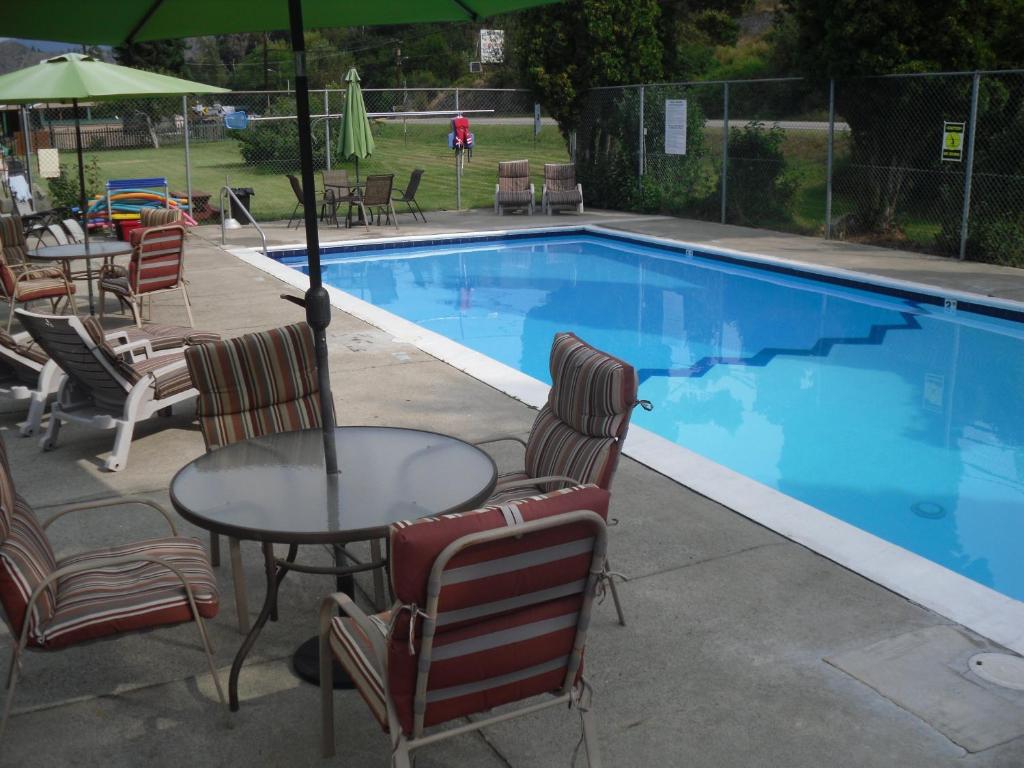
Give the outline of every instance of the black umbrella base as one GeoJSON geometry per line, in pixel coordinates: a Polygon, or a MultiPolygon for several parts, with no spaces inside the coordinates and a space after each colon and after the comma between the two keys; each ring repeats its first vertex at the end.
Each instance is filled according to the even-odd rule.
{"type": "MultiPolygon", "coordinates": [[[[319,638],[315,635],[300,645],[293,655],[293,669],[297,676],[310,683],[319,686],[320,682],[319,651],[319,638]]],[[[346,672],[334,658],[333,661],[333,689],[338,690],[356,688],[346,672]]]]}

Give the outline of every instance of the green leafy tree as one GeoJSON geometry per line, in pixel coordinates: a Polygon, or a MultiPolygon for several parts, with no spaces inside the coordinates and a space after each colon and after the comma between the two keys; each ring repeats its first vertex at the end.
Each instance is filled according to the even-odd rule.
{"type": "Polygon", "coordinates": [[[815,80],[838,79],[836,110],[850,126],[851,154],[845,180],[855,203],[855,230],[894,236],[898,242],[899,230],[898,211],[912,200],[937,200],[931,214],[948,224],[957,221],[958,174],[936,166],[938,133],[931,142],[920,138],[941,130],[943,119],[966,120],[969,101],[970,78],[919,78],[896,81],[863,78],[870,75],[1017,67],[1024,63],[1024,46],[1020,45],[1019,31],[1024,25],[1024,4],[1016,0],[980,0],[966,5],[959,0],[908,0],[896,4],[885,0],[785,0],[776,28],[776,47],[780,59],[815,80]],[[927,169],[934,174],[911,174],[907,168],[927,169]]]}
{"type": "Polygon", "coordinates": [[[659,35],[660,7],[656,0],[572,0],[563,3],[531,10],[510,18],[512,46],[516,53],[521,74],[538,99],[558,122],[563,133],[567,133],[578,125],[588,90],[596,86],[615,85],[660,80],[663,74],[663,46],[659,35]]]}
{"type": "Polygon", "coordinates": [[[117,63],[130,67],[179,76],[185,71],[185,54],[186,44],[184,40],[165,40],[116,46],[113,50],[117,63]]]}

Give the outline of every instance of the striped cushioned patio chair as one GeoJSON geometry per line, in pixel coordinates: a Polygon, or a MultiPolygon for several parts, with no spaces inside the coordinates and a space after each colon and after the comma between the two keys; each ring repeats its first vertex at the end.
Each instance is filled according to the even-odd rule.
{"type": "Polygon", "coordinates": [[[131,309],[137,326],[142,328],[142,301],[148,297],[151,309],[152,296],[157,293],[177,290],[181,291],[189,326],[194,326],[184,275],[184,248],[185,228],[178,223],[133,230],[131,234],[132,252],[127,271],[115,265],[105,265],[99,276],[99,290],[100,318],[104,317],[105,293],[113,293],[122,305],[127,304],[131,309]]]}
{"type": "Polygon", "coordinates": [[[13,216],[0,216],[0,289],[10,305],[6,329],[9,333],[14,316],[15,305],[26,305],[33,300],[49,299],[54,312],[61,300],[66,300],[70,311],[76,312],[73,298],[76,290],[74,284],[70,282],[62,269],[58,267],[36,267],[29,262],[29,251],[20,219],[13,216]]]}
{"type": "Polygon", "coordinates": [[[575,209],[579,214],[584,212],[583,205],[582,186],[576,182],[575,166],[571,163],[561,164],[549,164],[544,164],[544,182],[542,190],[542,211],[551,216],[554,209],[575,209]]]}
{"type": "MultiPolygon", "coordinates": [[[[549,363],[553,383],[546,403],[537,415],[527,441],[515,436],[494,437],[476,443],[482,445],[505,441],[519,442],[525,448],[525,468],[500,474],[494,493],[488,503],[495,504],[555,489],[566,484],[593,483],[606,490],[610,489],[634,407],[642,402],[637,400],[638,378],[635,369],[627,363],[591,346],[571,333],[557,333],[554,338],[549,363]]],[[[625,623],[616,587],[609,571],[609,585],[621,625],[625,623]]]]}
{"type": "Polygon", "coordinates": [[[593,599],[600,586],[605,553],[608,492],[593,486],[570,488],[503,506],[395,524],[389,528],[391,576],[396,602],[390,612],[369,617],[341,592],[323,600],[320,615],[320,678],[323,726],[321,747],[325,757],[334,754],[332,655],[346,671],[392,741],[392,766],[409,768],[412,751],[435,741],[553,706],[579,704],[589,765],[600,765],[582,662],[593,599]],[[427,735],[424,729],[546,693],[551,698],[427,735]],[[334,615],[339,606],[345,616],[334,615]]]}
{"type": "MultiPolygon", "coordinates": [[[[186,362],[198,392],[197,414],[208,452],[239,441],[274,433],[320,428],[322,424],[313,332],[307,323],[295,324],[190,348],[185,353],[186,362]]],[[[239,630],[244,634],[249,628],[248,604],[238,539],[228,538],[239,630]]],[[[219,564],[219,536],[211,532],[211,549],[214,564],[219,564]]],[[[379,567],[375,572],[375,587],[379,601],[384,592],[383,575],[379,567]]],[[[371,543],[374,561],[381,562],[380,542],[371,543]]]]}
{"type": "Polygon", "coordinates": [[[146,228],[170,225],[180,223],[182,219],[182,212],[180,208],[145,207],[140,210],[140,223],[142,228],[146,228]]]}
{"type": "Polygon", "coordinates": [[[525,208],[531,216],[534,212],[535,200],[535,187],[530,181],[529,160],[499,161],[498,170],[498,179],[495,192],[495,213],[502,216],[506,208],[515,209],[525,208]]]}
{"type": "Polygon", "coordinates": [[[108,471],[119,471],[126,466],[135,424],[177,404],[195,398],[197,393],[191,381],[181,347],[155,350],[153,342],[146,338],[116,346],[110,342],[96,318],[43,315],[17,310],[20,322],[65,375],[51,408],[49,426],[41,442],[44,451],[55,448],[62,422],[70,421],[97,429],[116,429],[114,447],[104,466],[108,471]]]}
{"type": "Polygon", "coordinates": [[[218,587],[202,546],[197,540],[178,536],[170,513],[150,499],[127,497],[99,500],[60,509],[45,522],[39,522],[30,506],[16,491],[3,442],[0,438],[0,606],[14,644],[0,733],[2,737],[11,710],[22,658],[26,649],[55,650],[108,636],[194,620],[222,705],[225,701],[207,637],[204,619],[216,617],[219,605],[218,587]],[[48,538],[48,527],[67,513],[129,504],[148,506],[163,515],[171,530],[170,536],[57,558],[48,538]]]}

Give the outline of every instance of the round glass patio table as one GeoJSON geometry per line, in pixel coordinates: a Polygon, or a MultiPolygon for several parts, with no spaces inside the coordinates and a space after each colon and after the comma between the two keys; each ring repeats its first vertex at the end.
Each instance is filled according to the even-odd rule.
{"type": "Polygon", "coordinates": [[[91,259],[100,258],[111,258],[115,256],[130,254],[133,248],[128,242],[90,239],[87,253],[85,243],[77,243],[40,247],[30,253],[30,258],[35,261],[47,262],[60,261],[64,266],[66,275],[71,279],[71,272],[69,261],[86,259],[86,276],[90,314],[95,314],[92,281],[91,259]]]}
{"type": "Polygon", "coordinates": [[[323,543],[336,545],[385,537],[389,525],[398,521],[475,508],[488,498],[496,483],[497,467],[486,452],[457,438],[420,430],[386,427],[336,427],[339,475],[326,475],[321,429],[273,434],[232,444],[199,457],[180,470],[171,481],[170,498],[176,510],[189,522],[218,534],[263,542],[267,593],[262,611],[237,652],[228,683],[232,711],[238,709],[237,683],[241,665],[267,620],[276,610],[276,591],[286,571],[305,569],[293,563],[298,544],[323,543]],[[274,557],[273,543],[292,545],[285,562],[274,557]]]}

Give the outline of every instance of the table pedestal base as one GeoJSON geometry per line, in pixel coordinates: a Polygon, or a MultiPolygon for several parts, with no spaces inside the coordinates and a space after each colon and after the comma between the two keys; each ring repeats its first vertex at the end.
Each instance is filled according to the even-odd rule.
{"type": "MultiPolygon", "coordinates": [[[[319,638],[315,636],[310,638],[299,646],[292,658],[294,672],[302,679],[319,687],[320,681],[319,654],[319,638]]],[[[333,686],[334,690],[345,689],[351,689],[355,687],[349,676],[337,661],[333,658],[333,686]]]]}

